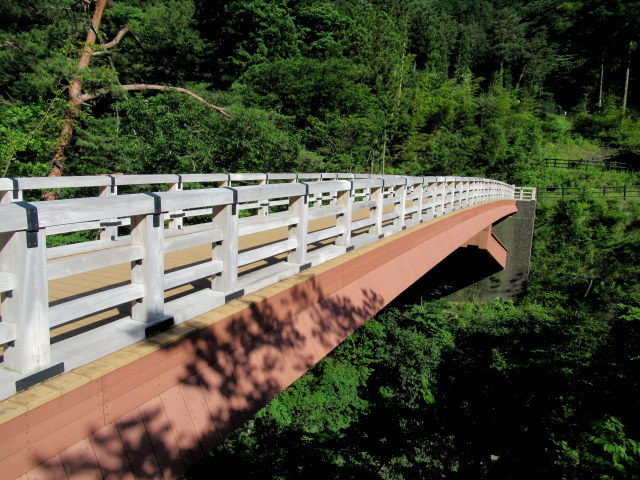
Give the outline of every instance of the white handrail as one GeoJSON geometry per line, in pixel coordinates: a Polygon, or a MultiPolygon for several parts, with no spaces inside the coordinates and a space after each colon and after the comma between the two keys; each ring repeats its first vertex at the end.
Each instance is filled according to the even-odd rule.
{"type": "MultiPolygon", "coordinates": [[[[0,205],[0,290],[2,294],[2,320],[0,324],[0,343],[5,345],[4,366],[25,375],[51,364],[50,327],[124,304],[131,304],[129,337],[135,341],[149,327],[172,316],[176,323],[191,318],[242,295],[336,256],[435,217],[470,206],[499,199],[535,199],[535,189],[516,187],[495,180],[469,177],[419,177],[308,173],[304,174],[218,174],[150,175],[0,179],[0,193],[4,205],[0,205]],[[131,282],[50,305],[48,297],[49,281],[124,263],[131,262],[131,282]],[[39,202],[23,202],[23,190],[81,187],[98,186],[101,196],[39,202]],[[201,245],[211,245],[210,261],[165,272],[164,254],[201,245]],[[50,248],[46,246],[47,232],[93,230],[103,233],[100,240],[50,248]],[[290,233],[279,241],[248,251],[238,251],[240,236],[282,227],[290,233]],[[191,294],[199,295],[197,303],[184,298],[167,303],[164,298],[166,290],[204,278],[211,278],[210,288],[191,294]],[[166,184],[171,191],[119,195],[117,185],[166,184]],[[256,263],[283,253],[286,259],[239,276],[238,266],[256,263]],[[183,190],[185,182],[211,182],[217,187],[183,190]],[[308,233],[312,220],[336,217],[321,229],[308,233]],[[192,215],[204,216],[204,222],[185,225],[182,221],[192,215]],[[241,210],[254,210],[254,215],[240,217],[241,210]],[[118,236],[118,228],[131,228],[128,234],[118,236]],[[256,185],[234,186],[233,182],[250,182],[256,185]],[[308,245],[319,241],[328,242],[310,249],[308,245]],[[276,205],[285,211],[268,213],[276,205]]],[[[74,365],[74,359],[64,359],[68,365],[74,365]]]]}

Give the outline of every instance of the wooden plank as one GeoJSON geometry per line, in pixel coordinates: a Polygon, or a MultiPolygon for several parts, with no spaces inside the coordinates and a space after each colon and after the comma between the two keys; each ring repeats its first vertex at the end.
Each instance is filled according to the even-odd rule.
{"type": "Polygon", "coordinates": [[[225,181],[228,179],[228,174],[181,174],[181,178],[183,183],[215,183],[225,181]]]}
{"type": "Polygon", "coordinates": [[[292,173],[267,173],[269,181],[274,180],[296,180],[298,174],[292,173]]]}
{"type": "Polygon", "coordinates": [[[164,273],[164,286],[165,290],[169,290],[178,286],[197,280],[220,273],[223,268],[223,262],[211,260],[206,262],[192,266],[183,268],[169,273],[164,273]]]}
{"type": "Polygon", "coordinates": [[[119,433],[127,456],[133,472],[137,479],[148,479],[157,477],[160,467],[154,450],[143,420],[138,408],[121,417],[115,422],[119,433]]]}
{"type": "Polygon", "coordinates": [[[4,350],[4,367],[23,373],[27,373],[49,363],[50,359],[48,285],[45,274],[46,270],[46,234],[44,228],[31,233],[35,244],[27,245],[27,232],[0,235],[0,263],[13,274],[13,286],[11,295],[2,294],[2,308],[3,322],[14,324],[16,338],[13,346],[4,350]]]}
{"type": "Polygon", "coordinates": [[[179,179],[177,174],[151,174],[147,175],[121,175],[115,176],[115,181],[116,185],[143,185],[178,183],[179,179]]]}
{"type": "Polygon", "coordinates": [[[305,185],[298,183],[285,183],[283,184],[271,184],[251,186],[237,187],[233,188],[237,195],[237,202],[242,203],[266,200],[273,198],[278,198],[304,195],[306,192],[305,185]]]}
{"type": "Polygon", "coordinates": [[[16,180],[19,190],[44,189],[73,188],[106,186],[111,185],[111,178],[103,175],[98,175],[94,176],[75,176],[53,177],[19,177],[16,180]]]}
{"type": "Polygon", "coordinates": [[[220,440],[216,431],[215,424],[206,401],[203,394],[197,377],[194,375],[180,383],[180,388],[199,439],[203,451],[208,452],[218,444],[220,440]]]}
{"type": "Polygon", "coordinates": [[[289,239],[270,244],[265,246],[242,252],[238,254],[238,266],[244,266],[268,258],[272,257],[281,253],[287,252],[295,249],[297,245],[297,239],[289,239]]]}
{"type": "Polygon", "coordinates": [[[16,340],[17,336],[17,328],[15,324],[8,322],[0,322],[0,345],[3,345],[9,342],[16,340]]]}
{"type": "MultiPolygon", "coordinates": [[[[142,259],[137,262],[131,263],[131,284],[143,287],[144,294],[141,300],[131,304],[131,319],[146,323],[164,319],[164,245],[163,226],[157,217],[153,215],[132,216],[132,244],[142,248],[142,259]]],[[[179,194],[183,192],[173,192],[179,194]]]]}
{"type": "Polygon", "coordinates": [[[53,235],[89,230],[96,230],[102,228],[100,227],[101,221],[94,221],[92,222],[85,222],[73,224],[65,225],[52,226],[47,229],[47,235],[53,235]]]}
{"type": "Polygon", "coordinates": [[[323,218],[330,216],[339,215],[343,213],[344,209],[343,205],[333,205],[329,206],[322,206],[311,208],[309,210],[309,220],[313,220],[323,218]]]}
{"type": "Polygon", "coordinates": [[[356,230],[373,225],[376,223],[376,219],[372,218],[368,217],[370,218],[366,218],[356,221],[351,222],[351,227],[352,231],[356,230]]]}
{"type": "Polygon", "coordinates": [[[332,180],[334,181],[311,182],[306,184],[308,189],[308,194],[316,194],[330,192],[337,192],[351,190],[352,188],[351,182],[346,180],[332,180]]]}
{"type": "Polygon", "coordinates": [[[212,207],[209,207],[205,208],[200,208],[187,210],[183,212],[185,217],[188,218],[196,216],[208,215],[212,215],[212,207]]]}
{"type": "Polygon", "coordinates": [[[294,215],[287,215],[273,214],[275,215],[263,216],[259,216],[247,217],[239,219],[239,235],[241,236],[287,226],[297,223],[297,217],[294,215]]]}
{"type": "Polygon", "coordinates": [[[47,274],[48,280],[53,280],[64,277],[133,261],[141,259],[143,255],[143,250],[141,246],[137,245],[129,245],[93,253],[89,253],[79,256],[70,257],[47,262],[47,274]]]}
{"type": "Polygon", "coordinates": [[[212,250],[212,259],[223,262],[223,270],[221,274],[215,277],[212,282],[212,289],[224,292],[234,292],[236,288],[238,272],[238,263],[239,217],[236,204],[214,207],[213,222],[213,228],[223,231],[223,236],[222,241],[215,245],[212,250]]]}
{"type": "Polygon", "coordinates": [[[377,202],[374,200],[368,200],[370,201],[365,201],[353,202],[352,208],[355,211],[363,209],[367,209],[374,208],[377,206],[377,202]]]}
{"type": "Polygon", "coordinates": [[[159,465],[159,471],[165,480],[172,480],[176,478],[186,470],[185,466],[179,451],[178,445],[165,413],[162,403],[158,397],[155,397],[146,402],[138,408],[147,431],[159,465]]]}
{"type": "MultiPolygon", "coordinates": [[[[353,191],[350,189],[348,190],[338,192],[337,204],[343,207],[343,214],[337,217],[336,222],[336,226],[342,228],[343,230],[342,234],[336,238],[335,245],[344,246],[349,246],[351,239],[352,216],[353,210],[352,206],[353,202],[353,191]]],[[[347,182],[351,186],[351,182],[347,182]]]]}
{"type": "Polygon", "coordinates": [[[0,233],[26,230],[27,226],[26,209],[17,204],[12,203],[10,204],[0,206],[0,233]]]}
{"type": "Polygon", "coordinates": [[[160,198],[163,212],[169,211],[182,210],[210,207],[218,205],[226,205],[234,202],[234,193],[231,189],[225,188],[211,188],[207,189],[201,189],[154,193],[160,198]]]}
{"type": "Polygon", "coordinates": [[[399,214],[397,213],[399,212],[393,211],[391,212],[390,212],[382,214],[381,218],[382,222],[385,222],[392,219],[398,218],[399,214]]]}
{"type": "Polygon", "coordinates": [[[89,437],[99,466],[103,476],[106,479],[121,480],[135,480],[125,449],[115,423],[109,423],[94,433],[89,437]]]}
{"type": "Polygon", "coordinates": [[[191,248],[202,245],[218,242],[222,240],[222,231],[218,229],[210,229],[200,232],[188,233],[171,237],[165,237],[164,244],[164,252],[168,253],[191,248]]]}
{"type": "Polygon", "coordinates": [[[182,457],[187,468],[191,467],[203,457],[204,453],[200,446],[197,433],[194,426],[179,385],[176,385],[160,395],[163,406],[170,425],[179,447],[182,457]]]}
{"type": "Polygon", "coordinates": [[[130,217],[128,216],[150,214],[154,212],[154,200],[150,195],[144,194],[127,195],[104,197],[96,197],[62,200],[47,202],[31,202],[38,210],[38,217],[41,226],[51,226],[84,222],[107,219],[117,217],[130,217]]]}
{"type": "Polygon", "coordinates": [[[124,286],[112,288],[104,291],[72,300],[53,306],[49,308],[50,326],[54,327],[81,317],[107,309],[142,298],[145,292],[143,284],[130,284],[124,286]]]}
{"type": "Polygon", "coordinates": [[[9,291],[13,289],[14,282],[13,281],[13,274],[9,272],[0,272],[0,292],[4,292],[9,291]]]}
{"type": "MultiPolygon", "coordinates": [[[[344,227],[340,226],[335,226],[337,227],[332,227],[315,231],[308,234],[307,243],[310,244],[340,235],[344,232],[344,227]]],[[[352,224],[358,222],[353,222],[352,224]]]]}
{"type": "Polygon", "coordinates": [[[307,196],[290,197],[288,212],[295,218],[297,218],[297,223],[290,225],[288,229],[288,239],[295,241],[295,250],[289,252],[287,258],[288,263],[303,265],[306,261],[308,224],[308,205],[307,196]]]}
{"type": "Polygon", "coordinates": [[[73,479],[89,479],[102,480],[103,477],[94,452],[92,444],[88,437],[86,437],[60,453],[60,457],[64,466],[66,472],[69,477],[73,479]]]}
{"type": "Polygon", "coordinates": [[[111,241],[99,240],[79,243],[49,248],[47,250],[47,259],[54,259],[72,255],[76,255],[93,251],[102,250],[109,248],[115,248],[120,246],[129,245],[131,242],[131,236],[121,236],[115,241],[111,241]]]}
{"type": "MultiPolygon", "coordinates": [[[[55,455],[55,456],[43,462],[26,473],[28,480],[40,480],[48,478],[59,480],[65,480],[69,478],[67,474],[60,455],[55,455]]],[[[4,473],[10,473],[5,471],[4,471],[4,473]]]]}
{"type": "Polygon", "coordinates": [[[353,189],[374,188],[378,188],[383,186],[383,180],[375,178],[369,179],[370,178],[364,179],[360,179],[356,178],[353,182],[353,189]]]}
{"type": "Polygon", "coordinates": [[[232,181],[255,181],[266,180],[267,176],[265,173],[231,173],[230,176],[232,181]]]}

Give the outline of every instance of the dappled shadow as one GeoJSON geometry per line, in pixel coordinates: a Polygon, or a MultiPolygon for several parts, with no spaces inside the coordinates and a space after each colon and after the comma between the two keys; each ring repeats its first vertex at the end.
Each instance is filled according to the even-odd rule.
{"type": "Polygon", "coordinates": [[[91,425],[87,430],[87,437],[50,459],[41,458],[42,463],[30,474],[52,478],[62,478],[88,475],[96,477],[149,479],[159,477],[174,478],[190,467],[333,349],[389,301],[372,289],[360,288],[344,295],[331,286],[340,283],[331,271],[311,277],[301,283],[239,311],[156,352],[155,369],[131,366],[126,378],[110,380],[104,394],[105,426],[91,425]]]}
{"type": "MultiPolygon", "coordinates": [[[[68,438],[68,448],[52,459],[43,454],[35,461],[46,461],[38,468],[49,478],[63,478],[80,473],[97,477],[155,479],[160,471],[165,478],[173,478],[195,464],[210,450],[314,365],[368,319],[385,306],[429,267],[416,265],[425,260],[425,249],[403,255],[418,242],[426,239],[422,231],[340,263],[336,263],[331,269],[303,272],[299,275],[300,282],[287,288],[266,290],[251,295],[252,301],[238,299],[193,321],[177,326],[173,332],[187,335],[180,341],[168,334],[161,334],[149,341],[164,344],[161,348],[100,377],[100,395],[94,406],[100,417],[90,422],[83,418],[73,420],[79,425],[68,438]],[[200,323],[197,330],[187,330],[202,319],[209,319],[207,325],[200,323]],[[86,438],[78,442],[78,431],[81,427],[86,438]]],[[[458,223],[451,216],[448,224],[439,224],[437,231],[445,230],[458,223]]],[[[451,243],[446,234],[439,241],[451,243]]]]}

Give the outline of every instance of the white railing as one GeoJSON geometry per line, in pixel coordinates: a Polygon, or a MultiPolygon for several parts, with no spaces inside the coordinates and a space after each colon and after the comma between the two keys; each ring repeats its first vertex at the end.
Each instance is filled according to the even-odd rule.
{"type": "Polygon", "coordinates": [[[167,175],[0,179],[0,282],[2,297],[2,318],[0,324],[0,345],[4,345],[4,368],[18,373],[18,378],[63,361],[67,369],[100,357],[144,337],[152,325],[181,322],[331,258],[437,216],[480,203],[515,197],[516,187],[495,180],[465,177],[416,177],[325,174],[212,174],[208,175],[167,175]],[[50,281],[131,262],[129,281],[49,303],[50,281]],[[80,335],[73,345],[60,342],[51,347],[50,329],[117,307],[130,309],[130,315],[80,335]],[[22,202],[24,191],[34,189],[74,188],[98,187],[99,196],[41,202],[22,202]],[[165,266],[165,254],[208,244],[212,250],[208,260],[168,270],[165,266]],[[277,240],[249,249],[239,250],[239,239],[244,236],[286,226],[288,234],[277,240]],[[98,239],[47,249],[47,235],[92,230],[98,239]],[[118,185],[165,184],[169,191],[118,195],[118,185]],[[173,300],[165,301],[165,292],[206,278],[207,287],[173,300]],[[213,183],[215,188],[183,189],[188,183],[213,183]],[[235,186],[232,182],[256,182],[252,185],[235,186]],[[243,266],[252,266],[244,273],[243,266]]]}
{"type": "Polygon", "coordinates": [[[514,187],[514,199],[519,200],[536,200],[537,196],[537,189],[534,187],[514,187]]]}

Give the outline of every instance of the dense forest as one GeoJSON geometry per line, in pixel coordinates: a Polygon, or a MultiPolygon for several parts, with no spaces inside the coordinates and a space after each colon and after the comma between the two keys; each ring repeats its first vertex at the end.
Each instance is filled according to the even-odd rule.
{"type": "MultiPolygon", "coordinates": [[[[636,164],[627,172],[553,169],[535,162],[545,158],[582,158],[622,152],[635,159],[640,150],[639,1],[603,0],[475,0],[218,0],[3,0],[0,4],[0,166],[3,176],[260,171],[328,171],[430,175],[443,174],[485,176],[529,186],[559,185],[590,186],[640,184],[636,164]]],[[[479,304],[455,302],[425,289],[415,298],[396,303],[368,323],[267,406],[187,475],[195,479],[227,474],[242,478],[640,479],[640,422],[637,415],[640,392],[640,201],[579,195],[563,199],[543,198],[538,205],[531,276],[519,298],[479,304]]]]}
{"type": "Polygon", "coordinates": [[[640,2],[614,0],[538,1],[346,0],[220,0],[3,0],[0,4],[0,167],[5,177],[115,172],[142,173],[287,170],[342,171],[383,173],[484,175],[526,184],[529,160],[558,154],[549,144],[562,143],[572,152],[601,141],[626,148],[638,148],[640,129],[635,110],[640,104],[638,29],[640,2]]]}

